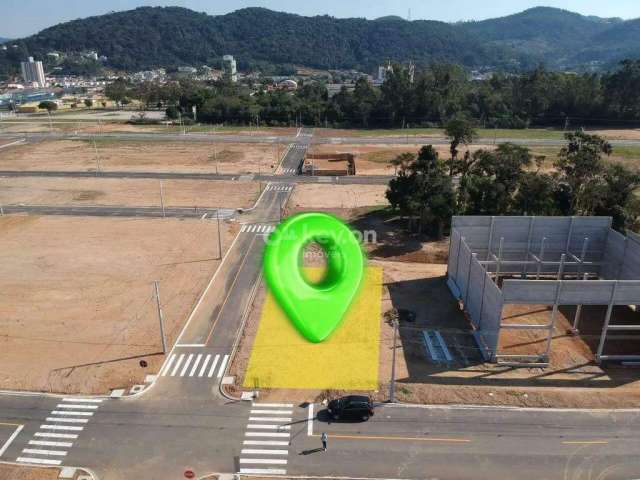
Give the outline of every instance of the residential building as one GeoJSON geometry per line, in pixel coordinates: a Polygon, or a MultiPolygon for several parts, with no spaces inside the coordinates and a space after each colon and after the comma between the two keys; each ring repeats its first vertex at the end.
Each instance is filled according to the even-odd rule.
{"type": "Polygon", "coordinates": [[[40,61],[34,61],[33,57],[29,57],[28,62],[21,62],[22,76],[26,84],[31,85],[37,88],[42,88],[46,87],[46,82],[42,62],[40,61]]]}

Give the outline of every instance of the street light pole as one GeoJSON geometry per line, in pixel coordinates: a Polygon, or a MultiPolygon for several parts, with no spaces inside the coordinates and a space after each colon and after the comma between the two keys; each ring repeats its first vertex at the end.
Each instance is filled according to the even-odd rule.
{"type": "Polygon", "coordinates": [[[218,258],[222,260],[221,240],[220,220],[219,215],[219,209],[216,209],[217,228],[218,244],[218,258]]]}
{"type": "Polygon", "coordinates": [[[157,305],[157,309],[160,326],[160,330],[162,343],[163,353],[166,354],[167,348],[165,334],[164,329],[164,325],[163,314],[160,302],[159,293],[159,281],[154,281],[155,292],[155,296],[157,305]]]}
{"type": "Polygon", "coordinates": [[[393,325],[393,329],[392,362],[391,379],[389,393],[389,402],[394,404],[395,400],[395,382],[396,360],[396,347],[397,335],[398,323],[396,319],[394,319],[392,325],[393,325]]]}
{"type": "Polygon", "coordinates": [[[163,195],[163,184],[162,180],[159,181],[160,197],[161,204],[163,219],[165,216],[165,209],[163,195]]]}

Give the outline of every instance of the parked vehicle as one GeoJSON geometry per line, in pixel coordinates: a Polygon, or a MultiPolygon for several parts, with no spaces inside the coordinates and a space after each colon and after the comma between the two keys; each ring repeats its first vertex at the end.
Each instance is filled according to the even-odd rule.
{"type": "Polygon", "coordinates": [[[374,413],[373,404],[370,397],[361,395],[349,395],[330,401],[327,408],[334,420],[345,418],[357,419],[367,421],[374,413]]]}

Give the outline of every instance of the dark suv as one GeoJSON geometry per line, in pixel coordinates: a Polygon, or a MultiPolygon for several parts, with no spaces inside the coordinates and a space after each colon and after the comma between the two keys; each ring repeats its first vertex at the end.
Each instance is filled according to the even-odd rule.
{"type": "Polygon", "coordinates": [[[369,417],[374,415],[373,404],[371,400],[368,396],[355,395],[352,395],[333,400],[329,402],[327,409],[335,421],[342,418],[349,418],[367,421],[369,417]]]}

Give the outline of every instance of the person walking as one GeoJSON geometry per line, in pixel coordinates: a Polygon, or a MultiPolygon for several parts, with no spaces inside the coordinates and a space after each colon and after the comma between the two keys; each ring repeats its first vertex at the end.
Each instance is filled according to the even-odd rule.
{"type": "Polygon", "coordinates": [[[326,451],[327,449],[327,445],[328,437],[326,433],[327,432],[323,432],[321,436],[321,439],[323,451],[326,451]]]}

